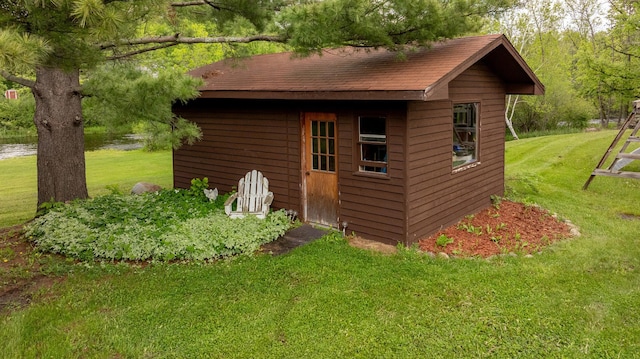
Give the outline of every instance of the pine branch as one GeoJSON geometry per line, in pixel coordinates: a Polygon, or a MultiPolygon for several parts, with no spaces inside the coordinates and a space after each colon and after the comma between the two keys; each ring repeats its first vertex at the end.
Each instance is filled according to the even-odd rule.
{"type": "Polygon", "coordinates": [[[193,1],[175,2],[171,3],[172,8],[173,7],[181,7],[194,6],[209,5],[214,8],[216,9],[220,9],[218,5],[216,5],[211,1],[204,0],[200,0],[198,1],[193,1]]]}
{"type": "Polygon", "coordinates": [[[9,73],[4,70],[0,69],[0,76],[1,76],[8,80],[19,84],[26,87],[34,89],[35,85],[35,81],[16,76],[9,73]]]}
{"type": "Polygon", "coordinates": [[[116,60],[125,58],[148,52],[170,47],[178,45],[178,43],[167,43],[169,44],[164,44],[137,50],[121,54],[119,54],[107,57],[108,60],[116,60]]]}
{"type": "MultiPolygon", "coordinates": [[[[194,1],[188,1],[174,2],[170,4],[173,8],[183,7],[198,6],[202,6],[207,5],[214,9],[218,11],[226,11],[237,14],[242,16],[242,13],[238,10],[232,7],[223,5],[210,0],[196,0],[194,1]]],[[[272,4],[270,5],[265,5],[265,9],[269,9],[276,12],[282,10],[282,6],[272,4]]]]}
{"type": "MultiPolygon", "coordinates": [[[[170,5],[173,7],[179,7],[200,6],[207,5],[217,10],[223,10],[232,11],[232,8],[223,6],[219,3],[215,3],[214,1],[208,0],[194,0],[192,1],[182,1],[172,2],[170,5]]],[[[280,6],[276,4],[272,4],[268,5],[263,5],[267,8],[276,11],[282,10],[283,6],[289,6],[284,4],[280,6]]]]}
{"type": "Polygon", "coordinates": [[[130,46],[150,44],[159,44],[163,43],[178,44],[216,43],[247,43],[259,41],[274,42],[285,42],[285,38],[280,36],[264,35],[257,35],[242,37],[228,37],[224,36],[216,37],[183,37],[178,34],[173,35],[152,37],[147,37],[135,39],[126,39],[112,43],[107,43],[99,45],[101,50],[105,50],[120,46],[130,46]]]}

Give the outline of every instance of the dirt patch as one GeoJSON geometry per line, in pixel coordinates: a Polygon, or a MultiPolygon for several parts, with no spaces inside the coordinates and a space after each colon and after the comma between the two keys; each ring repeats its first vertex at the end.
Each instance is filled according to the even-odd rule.
{"type": "Polygon", "coordinates": [[[55,283],[61,281],[62,277],[49,276],[42,273],[43,265],[41,261],[44,257],[36,252],[32,244],[25,240],[22,234],[22,225],[0,228],[0,313],[22,308],[29,304],[34,296],[38,295],[55,283]]]}
{"type": "Polygon", "coordinates": [[[379,252],[386,254],[393,254],[397,252],[397,248],[395,246],[371,240],[356,236],[347,237],[348,242],[352,247],[379,252]]]}
{"type": "Polygon", "coordinates": [[[522,254],[528,254],[536,252],[556,241],[578,235],[577,229],[569,223],[560,220],[555,216],[540,207],[507,201],[503,201],[474,215],[468,216],[456,224],[440,231],[425,239],[419,241],[419,245],[422,250],[436,254],[444,252],[448,256],[470,257],[469,256],[489,257],[494,255],[511,253],[522,254]]]}
{"type": "Polygon", "coordinates": [[[633,214],[629,213],[619,213],[619,217],[622,219],[627,220],[640,220],[640,215],[633,214]]]}
{"type": "Polygon", "coordinates": [[[320,238],[328,232],[324,230],[316,228],[308,224],[304,224],[296,228],[292,229],[274,241],[262,245],[259,252],[264,253],[269,253],[275,256],[285,254],[293,249],[311,242],[320,238]]]}
{"type": "Polygon", "coordinates": [[[12,226],[13,227],[0,228],[0,270],[4,270],[19,266],[23,266],[26,264],[27,258],[26,254],[33,252],[33,246],[22,239],[22,225],[12,226]]]}
{"type": "Polygon", "coordinates": [[[21,309],[29,305],[34,297],[46,294],[47,289],[56,283],[62,282],[63,278],[57,277],[59,278],[40,275],[36,275],[28,279],[22,279],[4,288],[0,292],[0,313],[21,309]]]}

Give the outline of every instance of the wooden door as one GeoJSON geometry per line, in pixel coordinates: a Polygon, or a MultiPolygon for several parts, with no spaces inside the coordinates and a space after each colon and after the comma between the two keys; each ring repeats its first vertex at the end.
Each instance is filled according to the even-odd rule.
{"type": "Polygon", "coordinates": [[[331,113],[304,113],[304,133],[303,144],[305,153],[303,159],[305,198],[304,196],[305,219],[310,222],[337,227],[338,221],[338,185],[337,168],[338,164],[337,155],[337,128],[336,115],[331,113]]]}

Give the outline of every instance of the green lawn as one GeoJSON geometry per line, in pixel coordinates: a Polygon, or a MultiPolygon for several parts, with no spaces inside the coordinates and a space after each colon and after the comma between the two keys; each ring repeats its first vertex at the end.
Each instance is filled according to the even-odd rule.
{"type": "MultiPolygon", "coordinates": [[[[172,160],[170,151],[157,152],[101,150],[86,153],[86,162],[87,184],[90,196],[95,196],[110,192],[106,189],[106,185],[117,185],[125,192],[130,190],[135,183],[142,181],[155,183],[167,188],[172,187],[172,160]]],[[[33,218],[36,211],[37,195],[36,160],[35,156],[29,156],[0,160],[0,228],[21,223],[33,218]]]]}
{"type": "Polygon", "coordinates": [[[580,189],[616,132],[608,131],[534,138],[507,143],[507,176],[509,193],[516,199],[541,205],[573,221],[582,229],[582,237],[558,243],[532,258],[505,256],[488,261],[479,259],[436,260],[410,251],[387,257],[347,246],[343,240],[330,236],[280,257],[261,256],[236,258],[209,265],[155,264],[143,267],[102,263],[72,265],[67,280],[38,295],[30,307],[0,319],[0,357],[164,358],[169,357],[246,358],[471,358],[632,358],[640,356],[640,220],[624,219],[619,214],[640,215],[640,181],[597,177],[587,192],[580,189]]]}

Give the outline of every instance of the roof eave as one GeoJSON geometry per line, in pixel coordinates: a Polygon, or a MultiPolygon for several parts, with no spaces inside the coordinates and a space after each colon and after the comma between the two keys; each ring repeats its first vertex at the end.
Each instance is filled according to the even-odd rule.
{"type": "Polygon", "coordinates": [[[534,84],[526,83],[511,83],[506,86],[506,93],[512,95],[544,95],[545,91],[545,86],[539,83],[534,84]]]}
{"type": "Polygon", "coordinates": [[[239,99],[289,100],[379,100],[400,101],[425,100],[425,95],[424,91],[414,90],[388,91],[261,91],[257,90],[237,91],[222,91],[202,90],[200,98],[239,99]]]}
{"type": "MultiPolygon", "coordinates": [[[[519,83],[513,83],[508,85],[507,94],[537,95],[543,95],[545,91],[545,87],[521,56],[505,36],[501,35],[494,40],[459,64],[451,71],[427,88],[425,95],[429,89],[431,93],[441,92],[443,87],[448,89],[448,86],[444,86],[461,74],[474,64],[480,61],[500,46],[503,46],[524,72],[530,81],[525,84],[519,83]],[[433,90],[438,88],[438,92],[433,90]]],[[[436,100],[441,98],[428,96],[424,100],[436,100]]]]}
{"type": "Polygon", "coordinates": [[[424,90],[424,95],[422,101],[426,101],[445,100],[449,98],[449,89],[448,82],[438,81],[424,90]]]}
{"type": "Polygon", "coordinates": [[[526,73],[532,81],[534,85],[534,91],[533,95],[543,95],[545,92],[545,87],[543,83],[539,79],[533,70],[529,66],[524,59],[507,38],[504,35],[501,37],[503,46],[511,53],[513,57],[518,63],[521,67],[526,73]]]}

